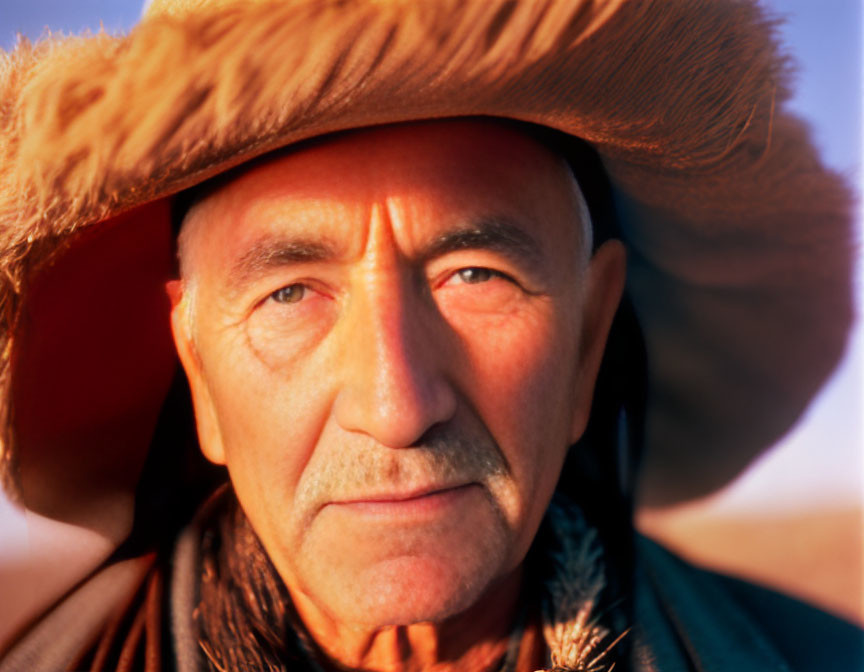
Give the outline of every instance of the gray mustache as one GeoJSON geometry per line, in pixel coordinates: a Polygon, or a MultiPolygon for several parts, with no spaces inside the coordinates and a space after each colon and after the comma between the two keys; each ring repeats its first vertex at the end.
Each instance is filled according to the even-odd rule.
{"type": "Polygon", "coordinates": [[[497,443],[487,434],[470,435],[462,430],[445,426],[431,428],[415,445],[399,448],[382,447],[370,440],[340,448],[340,455],[323,461],[297,494],[304,502],[320,504],[335,499],[350,499],[378,493],[432,485],[443,488],[477,482],[483,483],[508,472],[509,468],[497,443]]]}

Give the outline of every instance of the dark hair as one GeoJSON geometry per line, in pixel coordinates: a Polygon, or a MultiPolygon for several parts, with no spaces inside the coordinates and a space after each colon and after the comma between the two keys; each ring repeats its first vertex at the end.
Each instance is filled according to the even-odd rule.
{"type": "MultiPolygon", "coordinates": [[[[598,532],[605,551],[607,586],[601,599],[604,605],[618,604],[626,622],[612,625],[619,633],[632,623],[632,592],[634,568],[634,539],[633,512],[636,477],[643,448],[647,379],[647,360],[643,335],[632,304],[625,292],[612,323],[596,384],[587,428],[581,439],[570,448],[556,488],[578,503],[588,521],[598,532]]],[[[547,147],[565,158],[583,194],[591,217],[595,250],[607,240],[621,237],[615,194],[599,156],[589,144],[577,138],[550,129],[533,126],[528,131],[547,147]]],[[[624,639],[615,658],[624,661],[629,654],[630,643],[624,639]]]]}
{"type": "MultiPolygon", "coordinates": [[[[583,437],[569,449],[556,489],[578,503],[587,521],[597,532],[604,550],[606,587],[600,596],[599,615],[614,632],[621,633],[633,623],[634,539],[633,513],[635,480],[643,445],[647,378],[646,356],[643,336],[631,302],[625,293],[613,319],[595,387],[589,419],[583,437]]],[[[591,220],[593,242],[592,253],[608,240],[620,238],[620,227],[614,191],[600,157],[593,147],[581,139],[549,128],[521,122],[505,122],[524,132],[566,161],[584,197],[591,220]]],[[[609,660],[626,668],[632,653],[632,638],[625,638],[611,651],[609,660]]]]}

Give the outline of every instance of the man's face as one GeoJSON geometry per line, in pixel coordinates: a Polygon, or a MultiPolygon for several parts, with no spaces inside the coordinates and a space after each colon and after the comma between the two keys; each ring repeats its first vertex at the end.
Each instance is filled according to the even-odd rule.
{"type": "Polygon", "coordinates": [[[465,609],[515,571],[525,555],[551,497],[567,448],[583,431],[597,366],[623,276],[620,249],[600,254],[588,265],[583,230],[587,214],[565,163],[536,142],[508,126],[482,121],[451,121],[378,128],[341,136],[252,167],[191,210],[182,239],[185,285],[172,288],[174,336],[191,385],[202,448],[210,460],[227,465],[238,499],[295,600],[341,622],[376,625],[437,621],[465,609]]]}

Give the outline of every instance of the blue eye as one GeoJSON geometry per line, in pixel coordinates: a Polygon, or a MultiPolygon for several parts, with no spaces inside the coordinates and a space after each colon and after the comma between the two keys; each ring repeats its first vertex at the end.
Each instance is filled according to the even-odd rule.
{"type": "Polygon", "coordinates": [[[278,303],[296,303],[304,298],[306,287],[301,284],[294,284],[279,289],[271,294],[271,298],[278,303]]]}

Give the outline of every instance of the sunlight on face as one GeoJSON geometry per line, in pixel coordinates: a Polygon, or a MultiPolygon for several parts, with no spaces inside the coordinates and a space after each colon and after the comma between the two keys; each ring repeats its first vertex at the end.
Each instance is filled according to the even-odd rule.
{"type": "Polygon", "coordinates": [[[190,292],[175,298],[173,322],[178,349],[191,383],[202,449],[211,460],[226,464],[241,504],[300,608],[313,608],[343,622],[376,625],[436,621],[465,609],[521,564],[549,502],[568,446],[583,432],[594,376],[585,363],[586,251],[582,241],[586,215],[581,196],[564,162],[532,139],[507,125],[480,121],[448,121],[377,128],[334,137],[250,168],[191,209],[182,234],[185,280],[196,288],[194,321],[184,307],[190,292]]]}

